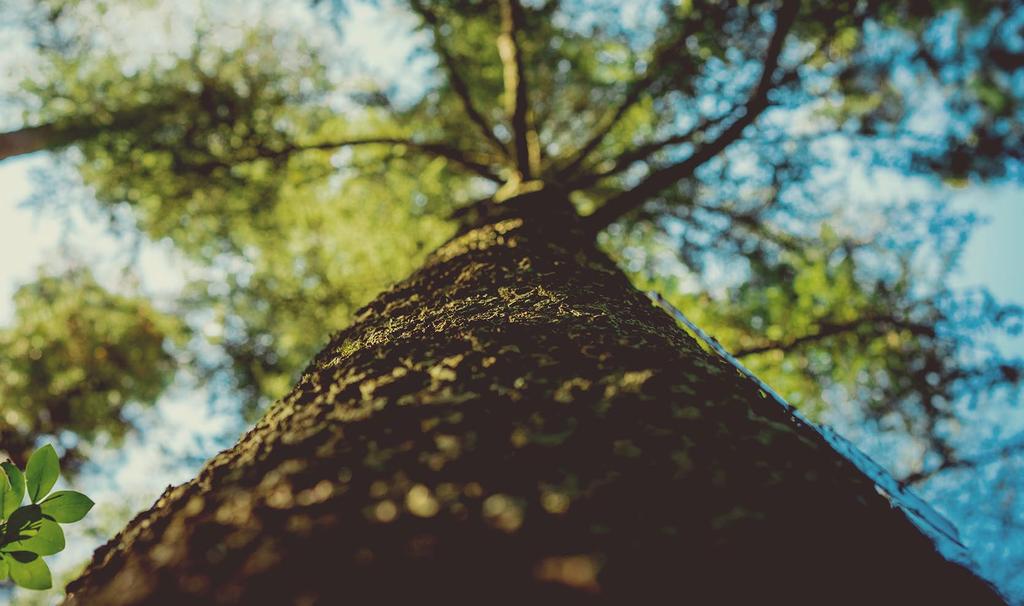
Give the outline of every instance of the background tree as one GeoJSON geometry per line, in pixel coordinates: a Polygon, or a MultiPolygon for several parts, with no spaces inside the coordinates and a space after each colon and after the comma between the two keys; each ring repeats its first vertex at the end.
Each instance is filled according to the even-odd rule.
{"type": "MultiPolygon", "coordinates": [[[[963,394],[1016,394],[1021,364],[985,347],[982,329],[1019,330],[1020,310],[952,291],[944,284],[972,220],[938,203],[897,204],[883,191],[868,201],[849,186],[858,179],[885,183],[895,175],[920,175],[920,198],[934,197],[938,181],[1020,177],[1019,11],[1008,3],[973,5],[791,3],[724,6],[703,3],[653,4],[623,17],[615,4],[556,2],[520,7],[470,2],[412,2],[405,17],[420,27],[419,39],[437,63],[426,85],[395,84],[337,74],[336,39],[308,42],[288,28],[259,23],[232,38],[219,37],[223,9],[208,6],[197,33],[147,58],[102,36],[112,19],[96,18],[96,2],[36,3],[24,16],[34,31],[40,68],[21,88],[28,115],[3,141],[21,141],[26,132],[61,131],[36,147],[76,145],[69,159],[103,208],[153,239],[168,238],[205,271],[183,300],[194,321],[213,322],[215,355],[197,356],[210,378],[228,376],[252,416],[285,393],[297,370],[322,344],[323,325],[343,326],[381,287],[405,275],[485,199],[535,179],[568,192],[589,227],[639,284],[657,287],[811,415],[824,414],[836,400],[862,403],[864,417],[908,436],[921,448],[905,470],[911,480],[1013,452],[1013,441],[964,454],[955,438],[963,394]]],[[[138,9],[133,3],[103,3],[110,11],[138,9]]],[[[32,148],[4,142],[5,155],[32,148]]]]}
{"type": "Polygon", "coordinates": [[[41,276],[36,282],[22,286],[15,294],[15,326],[0,332],[0,345],[6,353],[0,361],[3,385],[0,391],[5,410],[0,420],[0,452],[23,467],[40,438],[55,439],[64,447],[65,473],[73,471],[82,454],[78,444],[101,439],[116,446],[130,425],[124,413],[127,404],[151,405],[171,380],[176,362],[166,346],[172,340],[182,341],[183,327],[173,318],[157,312],[143,299],[120,296],[103,290],[86,269],[76,268],[54,276],[41,276]]]}

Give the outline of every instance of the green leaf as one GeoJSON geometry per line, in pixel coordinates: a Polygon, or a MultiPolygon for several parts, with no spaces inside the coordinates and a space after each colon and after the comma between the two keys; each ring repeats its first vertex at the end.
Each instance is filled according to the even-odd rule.
{"type": "Polygon", "coordinates": [[[4,553],[0,553],[0,582],[4,581],[8,578],[9,574],[9,566],[7,558],[4,553]]]}
{"type": "Polygon", "coordinates": [[[64,534],[60,526],[57,522],[44,518],[40,518],[28,527],[21,530],[18,535],[21,539],[10,543],[4,547],[5,550],[30,552],[43,556],[56,554],[63,550],[66,545],[64,534]]]}
{"type": "Polygon", "coordinates": [[[21,471],[12,463],[8,461],[0,464],[0,468],[5,472],[14,494],[9,494],[4,497],[2,509],[0,512],[0,517],[5,518],[10,517],[11,513],[21,505],[25,492],[25,478],[21,471]]]}
{"type": "Polygon", "coordinates": [[[64,523],[72,523],[81,520],[93,508],[94,502],[85,495],[75,491],[57,491],[40,503],[42,514],[51,518],[57,522],[64,523]]]}
{"type": "Polygon", "coordinates": [[[39,505],[28,505],[19,508],[13,512],[7,523],[6,531],[0,543],[9,543],[23,539],[29,536],[28,532],[33,529],[33,525],[35,525],[43,519],[39,505]]]}
{"type": "Polygon", "coordinates": [[[7,518],[4,514],[6,508],[5,503],[8,499],[13,500],[14,496],[14,492],[6,473],[0,467],[0,520],[7,518]]]}
{"type": "Polygon", "coordinates": [[[52,445],[47,444],[34,452],[29,459],[26,469],[26,479],[28,491],[32,503],[37,503],[50,492],[59,475],[59,460],[57,454],[52,445]]]}
{"type": "Polygon", "coordinates": [[[18,585],[28,589],[43,590],[52,588],[52,578],[49,568],[40,556],[34,553],[24,552],[11,552],[8,559],[11,579],[18,585]]]}

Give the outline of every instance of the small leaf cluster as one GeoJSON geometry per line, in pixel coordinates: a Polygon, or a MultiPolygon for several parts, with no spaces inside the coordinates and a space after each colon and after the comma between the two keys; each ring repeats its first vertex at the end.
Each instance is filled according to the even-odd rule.
{"type": "Polygon", "coordinates": [[[10,461],[0,464],[0,582],[10,579],[16,584],[28,589],[45,590],[52,586],[51,572],[42,557],[58,553],[65,548],[65,537],[60,525],[80,521],[95,504],[87,496],[75,491],[51,491],[60,474],[59,459],[53,447],[47,444],[35,451],[29,459],[24,472],[10,461]],[[21,505],[27,494],[30,504],[21,505]]]}

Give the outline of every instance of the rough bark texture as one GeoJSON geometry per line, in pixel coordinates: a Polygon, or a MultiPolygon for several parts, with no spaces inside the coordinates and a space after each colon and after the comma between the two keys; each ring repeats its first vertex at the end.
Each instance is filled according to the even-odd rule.
{"type": "Polygon", "coordinates": [[[421,602],[524,603],[852,603],[989,604],[1002,602],[987,584],[937,555],[932,545],[849,464],[806,428],[797,426],[754,385],[718,358],[705,353],[593,246],[571,236],[571,223],[550,213],[544,218],[507,215],[459,236],[437,250],[420,270],[373,301],[311,364],[293,391],[233,448],[211,459],[195,480],[170,490],[97,553],[84,575],[69,587],[71,604],[312,604],[421,602]]]}

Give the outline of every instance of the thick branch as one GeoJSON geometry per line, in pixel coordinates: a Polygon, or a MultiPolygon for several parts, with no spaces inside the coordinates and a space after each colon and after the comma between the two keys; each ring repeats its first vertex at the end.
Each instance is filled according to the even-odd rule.
{"type": "Polygon", "coordinates": [[[54,124],[43,125],[23,128],[11,132],[0,133],[0,160],[15,156],[21,155],[43,150],[54,146],[53,142],[57,131],[54,124]]]}
{"type": "Polygon", "coordinates": [[[105,131],[115,131],[129,129],[158,114],[172,109],[176,106],[171,103],[160,103],[119,110],[110,113],[102,112],[70,117],[51,123],[27,127],[0,134],[0,161],[8,158],[44,150],[56,149],[96,136],[105,131]]]}
{"type": "Polygon", "coordinates": [[[692,176],[696,169],[720,153],[741,136],[744,129],[755,121],[768,105],[768,94],[775,82],[774,76],[786,37],[795,20],[799,4],[798,0],[784,0],[783,6],[776,13],[776,27],[768,46],[760,78],[741,110],[741,115],[714,140],[696,149],[692,155],[682,162],[655,171],[634,188],[611,199],[585,220],[589,231],[596,233],[620,217],[640,206],[650,198],[679,180],[692,176]]]}
{"type": "Polygon", "coordinates": [[[369,137],[365,138],[322,142],[313,144],[297,144],[274,150],[261,150],[257,153],[257,157],[264,158],[273,158],[286,156],[292,153],[313,150],[330,150],[351,147],[371,145],[401,145],[429,155],[446,158],[495,183],[501,183],[505,181],[487,165],[471,158],[463,151],[446,143],[420,142],[398,137],[369,137]]]}
{"type": "Polygon", "coordinates": [[[444,44],[439,21],[436,15],[419,0],[410,0],[411,7],[423,20],[431,30],[433,37],[433,47],[439,57],[447,75],[448,82],[459,99],[465,113],[470,120],[490,144],[507,157],[508,153],[504,145],[497,137],[485,118],[476,108],[472,100],[468,86],[460,74],[454,58],[444,44]]]}
{"type": "Polygon", "coordinates": [[[528,91],[522,51],[518,41],[518,35],[522,28],[523,12],[518,0],[503,0],[501,4],[502,25],[497,44],[503,67],[505,100],[505,107],[512,129],[516,165],[523,180],[529,180],[536,174],[539,162],[539,150],[536,144],[531,145],[531,139],[536,142],[536,135],[531,132],[528,115],[529,109],[528,91]]]}

